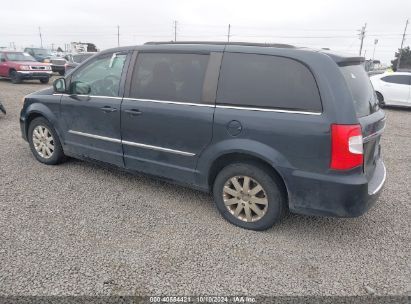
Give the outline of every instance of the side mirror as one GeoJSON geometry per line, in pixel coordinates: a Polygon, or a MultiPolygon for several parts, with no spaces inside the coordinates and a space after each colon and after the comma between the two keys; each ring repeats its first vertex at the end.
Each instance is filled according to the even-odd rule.
{"type": "Polygon", "coordinates": [[[1,62],[6,62],[6,59],[5,58],[1,58],[1,62]]]}
{"type": "Polygon", "coordinates": [[[91,92],[91,86],[87,83],[86,83],[79,81],[75,81],[71,83],[70,88],[70,93],[76,95],[89,95],[91,92]]]}
{"type": "Polygon", "coordinates": [[[55,92],[58,93],[65,93],[66,91],[66,83],[64,78],[57,78],[53,83],[53,87],[55,92]]]}

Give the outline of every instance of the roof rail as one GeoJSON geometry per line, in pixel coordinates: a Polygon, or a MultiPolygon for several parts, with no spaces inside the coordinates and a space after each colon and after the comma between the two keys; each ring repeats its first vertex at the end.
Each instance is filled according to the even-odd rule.
{"type": "Polygon", "coordinates": [[[219,45],[232,45],[247,46],[266,47],[287,48],[295,48],[295,46],[287,44],[265,43],[242,42],[233,42],[211,41],[176,41],[178,42],[172,41],[163,41],[155,42],[157,41],[153,41],[151,42],[147,42],[143,44],[148,45],[153,45],[174,44],[198,44],[219,45]]]}

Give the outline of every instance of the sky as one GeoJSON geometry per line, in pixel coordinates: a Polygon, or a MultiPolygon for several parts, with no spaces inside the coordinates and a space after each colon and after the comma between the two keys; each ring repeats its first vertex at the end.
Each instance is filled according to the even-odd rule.
{"type": "MultiPolygon", "coordinates": [[[[119,25],[120,46],[141,44],[148,41],[168,41],[174,39],[174,21],[177,21],[177,40],[192,40],[227,41],[228,25],[231,24],[230,41],[242,41],[276,43],[285,43],[313,48],[328,48],[358,55],[360,47],[359,30],[367,23],[362,55],[369,59],[376,58],[389,65],[401,43],[402,36],[407,18],[411,19],[411,0],[293,0],[282,1],[254,0],[250,1],[236,0],[119,0],[115,1],[79,0],[60,1],[42,0],[19,0],[17,1],[2,1],[0,11],[0,47],[15,46],[18,50],[28,46],[40,46],[39,27],[42,34],[43,46],[50,48],[59,46],[64,49],[64,45],[73,41],[93,42],[100,50],[118,46],[117,33],[119,25]]],[[[411,25],[410,23],[404,46],[411,45],[411,25]]]]}

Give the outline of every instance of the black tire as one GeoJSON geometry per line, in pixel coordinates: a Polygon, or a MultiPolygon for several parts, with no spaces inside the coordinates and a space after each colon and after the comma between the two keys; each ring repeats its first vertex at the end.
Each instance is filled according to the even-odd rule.
{"type": "Polygon", "coordinates": [[[65,75],[65,71],[60,71],[58,72],[60,76],[64,76],[65,75]]]}
{"type": "Polygon", "coordinates": [[[12,83],[14,84],[18,84],[22,82],[22,79],[21,78],[15,70],[11,70],[13,71],[10,71],[9,76],[11,80],[12,83]]]}
{"type": "Polygon", "coordinates": [[[380,92],[376,92],[377,97],[380,107],[384,107],[385,105],[384,99],[382,94],[380,92]]]}
{"type": "Polygon", "coordinates": [[[31,151],[36,159],[40,162],[49,165],[54,165],[58,164],[62,162],[66,159],[58,136],[55,130],[48,120],[42,117],[34,118],[30,123],[28,131],[28,139],[31,151]],[[53,139],[52,143],[54,146],[54,150],[49,158],[43,157],[37,151],[34,145],[33,140],[33,133],[37,126],[46,127],[51,134],[53,139]]]}
{"type": "Polygon", "coordinates": [[[246,229],[262,231],[271,227],[282,218],[283,218],[287,209],[286,197],[284,193],[281,181],[275,176],[264,169],[265,168],[257,163],[234,163],[223,168],[219,173],[214,181],[213,192],[214,200],[217,208],[223,217],[232,224],[246,229]],[[223,195],[226,182],[233,177],[237,177],[238,176],[247,176],[259,183],[262,187],[266,198],[268,202],[265,214],[259,219],[255,221],[245,221],[232,214],[225,204],[223,195]]]}
{"type": "Polygon", "coordinates": [[[45,78],[41,78],[40,81],[42,84],[45,84],[49,83],[49,77],[45,78]]]}

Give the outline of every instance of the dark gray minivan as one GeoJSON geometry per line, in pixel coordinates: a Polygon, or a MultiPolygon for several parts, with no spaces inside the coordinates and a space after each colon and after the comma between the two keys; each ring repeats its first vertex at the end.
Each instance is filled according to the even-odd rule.
{"type": "Polygon", "coordinates": [[[20,119],[23,138],[27,140],[36,159],[43,163],[53,165],[62,162],[66,156],[109,163],[127,170],[145,173],[212,193],[217,207],[225,219],[234,224],[248,229],[261,230],[269,228],[284,215],[287,210],[301,214],[347,217],[359,216],[368,210],[376,200],[385,181],[386,171],[381,158],[380,138],[385,126],[385,114],[379,107],[373,88],[363,67],[363,58],[283,45],[199,42],[166,42],[106,50],[87,60],[65,78],[57,79],[53,87],[26,96],[20,119]]]}

